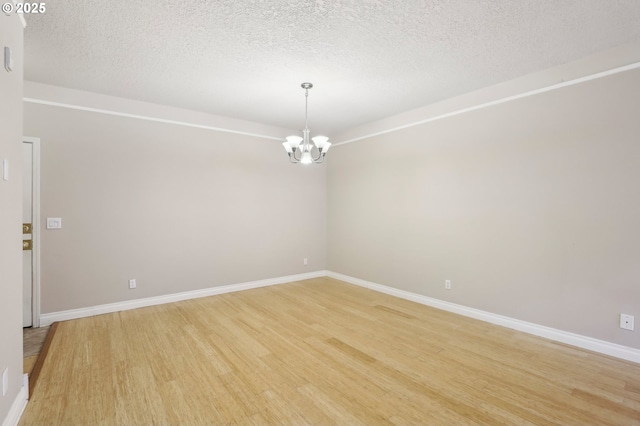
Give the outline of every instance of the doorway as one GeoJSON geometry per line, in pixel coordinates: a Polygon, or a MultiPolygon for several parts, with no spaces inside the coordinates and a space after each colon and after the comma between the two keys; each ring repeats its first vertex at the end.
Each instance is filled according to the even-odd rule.
{"type": "Polygon", "coordinates": [[[23,327],[40,327],[40,321],[40,205],[40,138],[24,137],[23,142],[23,223],[22,227],[23,239],[23,327]]]}

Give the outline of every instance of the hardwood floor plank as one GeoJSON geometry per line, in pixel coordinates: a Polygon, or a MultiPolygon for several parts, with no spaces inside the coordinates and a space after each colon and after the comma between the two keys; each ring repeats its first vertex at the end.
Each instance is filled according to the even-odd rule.
{"type": "Polygon", "coordinates": [[[323,392],[314,385],[309,384],[297,389],[300,393],[308,397],[308,399],[313,401],[316,406],[330,417],[336,424],[345,425],[365,426],[372,423],[367,423],[362,417],[358,411],[351,410],[343,404],[336,401],[323,392]]]}

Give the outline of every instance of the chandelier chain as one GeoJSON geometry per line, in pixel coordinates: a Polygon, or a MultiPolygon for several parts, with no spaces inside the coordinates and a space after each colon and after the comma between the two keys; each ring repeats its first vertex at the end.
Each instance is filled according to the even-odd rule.
{"type": "Polygon", "coordinates": [[[308,129],[308,88],[306,88],[305,91],[305,129],[308,129]]]}

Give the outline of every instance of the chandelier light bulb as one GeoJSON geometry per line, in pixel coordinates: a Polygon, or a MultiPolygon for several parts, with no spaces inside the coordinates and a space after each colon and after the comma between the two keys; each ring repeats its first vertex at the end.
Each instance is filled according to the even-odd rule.
{"type": "Polygon", "coordinates": [[[309,151],[307,151],[303,153],[300,160],[300,163],[305,164],[310,164],[313,162],[311,154],[309,151]]]}

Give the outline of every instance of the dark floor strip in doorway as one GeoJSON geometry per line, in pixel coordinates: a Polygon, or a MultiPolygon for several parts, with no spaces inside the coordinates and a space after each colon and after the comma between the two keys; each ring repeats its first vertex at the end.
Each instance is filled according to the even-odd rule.
{"type": "Polygon", "coordinates": [[[29,398],[33,394],[36,384],[38,378],[42,369],[43,365],[59,323],[57,321],[51,325],[50,330],[45,341],[41,351],[37,359],[32,372],[29,377],[29,398]]]}

